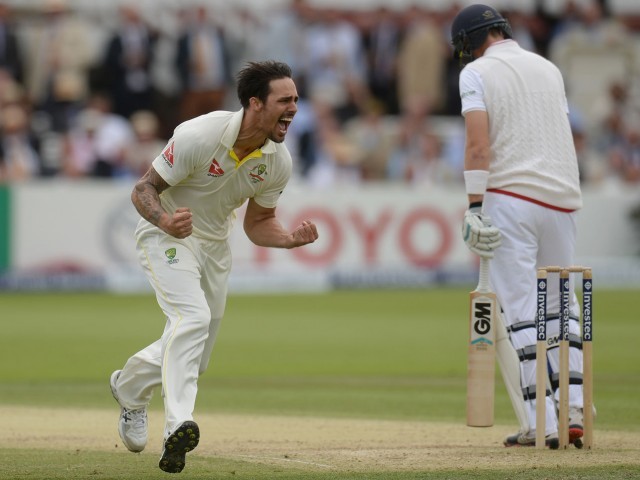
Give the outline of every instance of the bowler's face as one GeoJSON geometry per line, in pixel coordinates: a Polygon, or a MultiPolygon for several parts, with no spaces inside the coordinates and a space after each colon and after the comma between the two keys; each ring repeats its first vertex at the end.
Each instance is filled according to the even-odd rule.
{"type": "Polygon", "coordinates": [[[290,78],[283,78],[271,81],[270,86],[271,90],[266,100],[262,114],[261,123],[269,139],[277,143],[283,142],[291,122],[297,111],[297,103],[299,98],[294,81],[290,78]]]}

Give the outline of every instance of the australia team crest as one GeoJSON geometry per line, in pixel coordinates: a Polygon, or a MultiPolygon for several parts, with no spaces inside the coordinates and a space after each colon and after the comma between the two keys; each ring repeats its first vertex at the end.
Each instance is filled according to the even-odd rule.
{"type": "Polygon", "coordinates": [[[264,164],[259,164],[251,169],[249,173],[250,179],[252,183],[256,183],[264,181],[267,174],[267,166],[264,164]]]}

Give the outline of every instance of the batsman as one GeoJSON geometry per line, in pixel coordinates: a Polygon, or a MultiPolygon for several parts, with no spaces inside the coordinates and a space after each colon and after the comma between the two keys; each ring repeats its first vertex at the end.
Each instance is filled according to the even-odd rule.
{"type": "MultiPolygon", "coordinates": [[[[548,386],[545,398],[536,399],[536,269],[545,265],[573,265],[577,234],[576,220],[582,203],[577,160],[568,115],[569,111],[562,76],[557,67],[543,57],[523,49],[513,40],[511,28],[507,20],[491,6],[475,4],[461,10],[452,22],[451,39],[455,57],[462,66],[459,83],[466,138],[464,165],[464,176],[469,205],[463,220],[463,238],[469,249],[486,261],[490,259],[489,283],[500,304],[496,325],[496,357],[519,424],[519,430],[502,441],[506,447],[535,445],[537,400],[546,402],[545,445],[551,448],[558,448],[558,420],[555,406],[558,398],[558,372],[559,295],[557,289],[548,290],[547,343],[548,386]]],[[[582,349],[579,331],[579,308],[573,285],[570,285],[570,347],[569,440],[574,443],[583,436],[582,349]]]]}

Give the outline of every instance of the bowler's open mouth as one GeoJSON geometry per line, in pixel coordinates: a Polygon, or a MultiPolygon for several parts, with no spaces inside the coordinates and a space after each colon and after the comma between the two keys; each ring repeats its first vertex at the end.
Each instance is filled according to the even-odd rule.
{"type": "Polygon", "coordinates": [[[280,128],[282,134],[286,134],[291,123],[293,119],[293,117],[283,117],[279,119],[278,124],[280,128]]]}

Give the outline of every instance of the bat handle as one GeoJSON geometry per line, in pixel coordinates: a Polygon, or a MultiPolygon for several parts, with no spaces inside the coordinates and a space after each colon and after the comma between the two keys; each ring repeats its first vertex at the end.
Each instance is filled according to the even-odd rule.
{"type": "Polygon", "coordinates": [[[485,293],[490,291],[489,278],[489,266],[490,258],[480,257],[479,280],[477,290],[480,292],[485,292],[485,293]]]}

